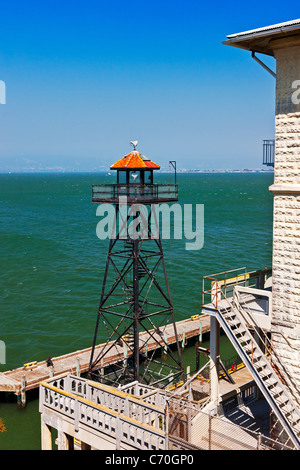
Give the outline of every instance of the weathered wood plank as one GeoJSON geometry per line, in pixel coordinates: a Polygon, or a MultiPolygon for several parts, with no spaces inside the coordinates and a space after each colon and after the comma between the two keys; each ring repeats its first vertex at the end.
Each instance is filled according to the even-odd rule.
{"type": "MultiPolygon", "coordinates": [[[[31,367],[22,367],[4,372],[0,374],[0,392],[7,391],[18,394],[20,393],[22,377],[25,376],[26,386],[25,391],[31,390],[38,387],[40,382],[47,379],[51,376],[52,370],[49,366],[48,368],[45,360],[37,363],[31,367]]],[[[88,371],[91,352],[92,347],[86,349],[80,350],[64,355],[58,357],[52,358],[54,376],[60,375],[66,373],[76,374],[77,361],[79,361],[80,367],[80,372],[84,373],[88,371]]],[[[176,323],[176,327],[179,341],[182,342],[184,335],[187,340],[200,334],[199,327],[201,322],[203,334],[209,332],[210,328],[210,319],[208,315],[203,315],[195,319],[186,319],[176,323]]],[[[124,351],[122,346],[116,346],[105,358],[103,365],[112,364],[124,358],[124,351]]],[[[174,344],[176,341],[172,324],[166,327],[167,340],[168,344],[174,344]]],[[[155,349],[159,347],[156,341],[153,340],[148,342],[148,351],[155,349]]],[[[95,354],[98,355],[105,344],[101,344],[96,347],[95,354]]],[[[143,331],[140,335],[141,345],[145,340],[144,336],[148,334],[143,331]]],[[[159,341],[159,336],[153,334],[159,341]]],[[[163,345],[163,341],[159,344],[163,345]]]]}

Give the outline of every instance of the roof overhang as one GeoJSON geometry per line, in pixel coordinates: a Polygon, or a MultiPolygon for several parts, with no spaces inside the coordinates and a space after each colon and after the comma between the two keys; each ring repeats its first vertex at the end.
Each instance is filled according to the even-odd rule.
{"type": "Polygon", "coordinates": [[[278,40],[289,38],[300,39],[300,18],[292,21],[273,25],[261,28],[234,34],[227,36],[227,40],[223,42],[223,44],[243,49],[254,52],[261,53],[272,56],[274,56],[274,41],[278,44],[278,40]]]}
{"type": "Polygon", "coordinates": [[[134,150],[113,164],[110,168],[112,170],[135,170],[133,171],[140,170],[159,170],[160,166],[155,163],[148,158],[143,155],[135,150],[134,150]]]}

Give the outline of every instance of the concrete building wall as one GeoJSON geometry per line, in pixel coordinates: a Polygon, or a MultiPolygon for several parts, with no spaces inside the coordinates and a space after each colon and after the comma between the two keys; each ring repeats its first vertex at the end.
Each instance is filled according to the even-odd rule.
{"type": "Polygon", "coordinates": [[[278,333],[272,335],[273,346],[284,362],[289,372],[300,387],[300,227],[300,92],[296,91],[300,89],[300,40],[289,40],[274,42],[274,48],[277,65],[275,140],[275,155],[274,184],[270,189],[274,194],[273,260],[273,320],[272,330],[278,333]]]}

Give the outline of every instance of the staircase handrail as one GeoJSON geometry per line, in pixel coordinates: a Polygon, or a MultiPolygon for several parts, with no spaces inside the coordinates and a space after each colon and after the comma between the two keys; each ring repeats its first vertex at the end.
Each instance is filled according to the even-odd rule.
{"type": "MultiPolygon", "coordinates": [[[[253,315],[251,311],[236,288],[234,288],[234,293],[233,302],[235,306],[239,312],[242,316],[245,322],[253,325],[259,338],[267,347],[267,351],[271,353],[271,358],[275,357],[279,364],[280,368],[275,366],[278,364],[270,363],[273,369],[279,377],[279,379],[283,380],[288,387],[290,392],[298,405],[300,405],[299,394],[297,389],[297,385],[291,377],[281,359],[274,349],[269,338],[259,326],[253,315]],[[247,319],[246,314],[249,318],[247,319]],[[242,303],[244,304],[242,307],[242,303]]],[[[267,354],[266,357],[269,361],[267,354]]]]}

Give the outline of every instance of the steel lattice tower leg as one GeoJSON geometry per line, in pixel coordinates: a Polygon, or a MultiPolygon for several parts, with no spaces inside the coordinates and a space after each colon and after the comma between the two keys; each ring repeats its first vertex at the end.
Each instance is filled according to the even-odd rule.
{"type": "Polygon", "coordinates": [[[118,236],[110,241],[99,308],[90,360],[89,375],[94,379],[116,386],[137,380],[141,383],[158,386],[163,388],[173,382],[184,378],[180,348],[177,333],[161,241],[159,237],[155,238],[133,240],[128,237],[125,241],[118,236]],[[103,344],[102,349],[97,348],[97,344],[103,344]]]}

